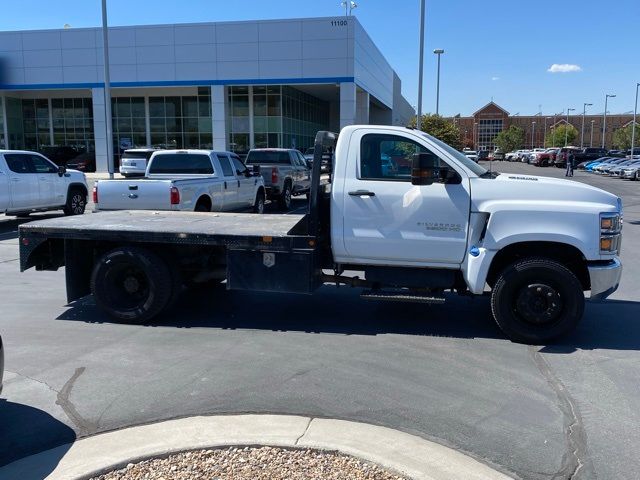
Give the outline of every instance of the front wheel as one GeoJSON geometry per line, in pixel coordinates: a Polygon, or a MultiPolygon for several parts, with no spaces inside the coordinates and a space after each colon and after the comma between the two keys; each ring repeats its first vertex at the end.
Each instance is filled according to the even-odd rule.
{"type": "Polygon", "coordinates": [[[112,250],[101,257],[95,265],[91,275],[90,288],[98,306],[116,319],[128,323],[142,323],[159,314],[168,304],[173,295],[174,281],[169,267],[165,261],[151,251],[136,247],[123,247],[112,250]]]}
{"type": "Polygon", "coordinates": [[[544,258],[530,258],[517,261],[506,267],[499,276],[492,290],[491,305],[494,318],[503,332],[514,341],[531,344],[543,343],[556,338],[574,329],[581,319],[583,314],[585,301],[582,286],[575,274],[558,262],[544,258]]]}
{"type": "Polygon", "coordinates": [[[79,188],[71,188],[68,193],[67,202],[63,209],[65,215],[80,215],[84,213],[86,206],[87,197],[83,190],[79,188]]]}
{"type": "Polygon", "coordinates": [[[262,214],[264,213],[265,205],[265,195],[263,191],[259,190],[256,195],[256,198],[253,207],[253,212],[258,214],[262,214]]]}

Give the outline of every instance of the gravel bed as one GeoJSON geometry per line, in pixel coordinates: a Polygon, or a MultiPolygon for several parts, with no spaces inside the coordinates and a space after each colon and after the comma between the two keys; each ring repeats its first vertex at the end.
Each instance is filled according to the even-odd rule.
{"type": "Polygon", "coordinates": [[[174,454],[166,458],[152,459],[129,465],[125,468],[94,477],[90,480],[284,480],[342,480],[346,479],[361,480],[407,480],[409,479],[387,471],[376,465],[339,453],[305,449],[287,449],[271,447],[255,447],[203,450],[174,454]]]}

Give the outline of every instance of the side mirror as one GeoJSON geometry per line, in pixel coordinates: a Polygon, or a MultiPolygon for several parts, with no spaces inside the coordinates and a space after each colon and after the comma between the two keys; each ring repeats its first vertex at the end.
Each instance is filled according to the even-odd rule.
{"type": "Polygon", "coordinates": [[[414,185],[430,185],[435,182],[440,181],[440,170],[439,159],[431,153],[418,153],[413,155],[412,164],[411,183],[414,185]]]}
{"type": "Polygon", "coordinates": [[[253,164],[252,169],[253,176],[260,176],[261,174],[261,170],[260,165],[254,165],[253,164]]]}
{"type": "Polygon", "coordinates": [[[58,172],[57,172],[60,177],[62,177],[66,172],[66,167],[62,165],[58,167],[58,172]]]}

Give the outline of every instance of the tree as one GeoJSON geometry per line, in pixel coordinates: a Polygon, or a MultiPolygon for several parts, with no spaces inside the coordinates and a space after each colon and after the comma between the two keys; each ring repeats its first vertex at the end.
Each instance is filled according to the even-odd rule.
{"type": "Polygon", "coordinates": [[[551,134],[547,135],[547,139],[545,143],[545,147],[561,147],[565,146],[565,133],[567,138],[567,145],[571,145],[578,136],[578,132],[576,128],[572,125],[567,126],[564,124],[562,124],[553,129],[551,134]]]}
{"type": "MultiPolygon", "coordinates": [[[[613,146],[619,149],[626,150],[631,148],[632,127],[632,123],[623,128],[620,128],[614,131],[613,138],[613,146]]],[[[636,124],[636,134],[635,143],[634,147],[638,148],[639,141],[640,129],[640,125],[636,124]]]]}
{"type": "MultiPolygon", "coordinates": [[[[431,135],[456,149],[460,150],[462,147],[462,140],[459,128],[452,122],[438,115],[425,114],[421,118],[421,130],[431,135]]],[[[416,116],[410,122],[411,127],[416,128],[416,116]]]]}
{"type": "Polygon", "coordinates": [[[525,130],[515,125],[511,125],[509,129],[501,131],[494,140],[494,144],[498,147],[505,153],[513,151],[521,148],[525,141],[525,130]]]}

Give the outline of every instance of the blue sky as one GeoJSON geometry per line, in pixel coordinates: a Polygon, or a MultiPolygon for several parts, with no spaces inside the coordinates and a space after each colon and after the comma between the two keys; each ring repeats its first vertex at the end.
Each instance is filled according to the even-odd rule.
{"type": "MultiPolygon", "coordinates": [[[[532,2],[497,0],[427,0],[425,44],[425,76],[423,110],[429,112],[435,110],[435,88],[436,66],[433,48],[443,48],[441,79],[440,113],[444,115],[472,113],[492,99],[511,113],[534,114],[541,108],[545,115],[563,111],[568,107],[581,111],[584,102],[593,103],[587,112],[602,113],[605,93],[617,94],[609,103],[609,111],[619,113],[633,111],[636,82],[640,82],[640,0],[618,0],[606,3],[593,0],[539,0],[532,2]],[[552,73],[547,70],[553,65],[578,65],[581,71],[552,73]]],[[[220,0],[109,0],[109,25],[121,25],[286,18],[341,15],[340,0],[238,0],[233,2],[220,0]]],[[[417,104],[417,69],[419,0],[356,0],[358,4],[355,14],[403,81],[403,93],[413,106],[417,104]]],[[[5,3],[0,21],[0,30],[60,28],[66,23],[76,28],[101,25],[100,0],[21,0],[5,3]]]]}

